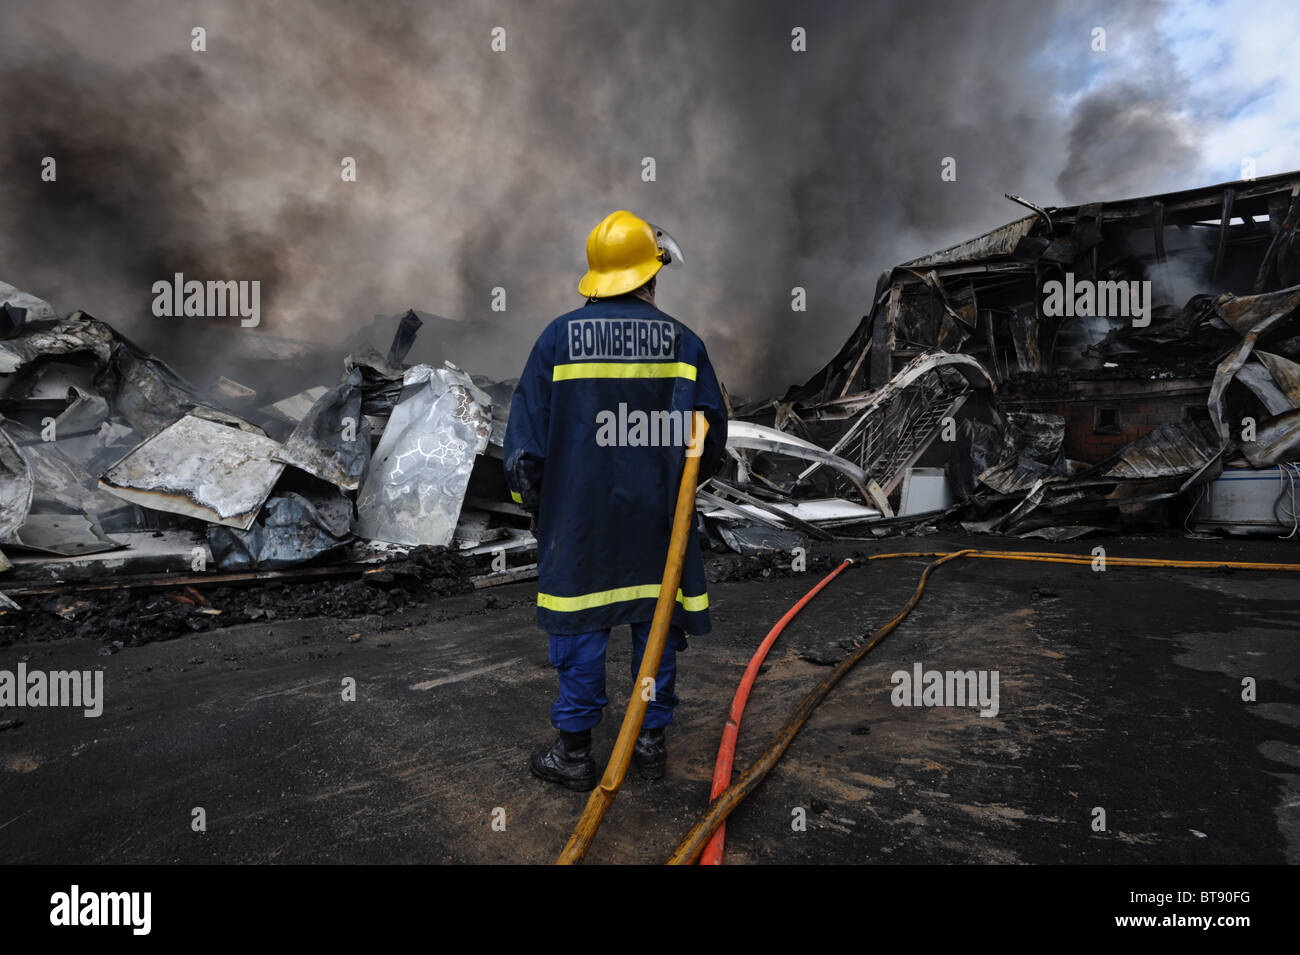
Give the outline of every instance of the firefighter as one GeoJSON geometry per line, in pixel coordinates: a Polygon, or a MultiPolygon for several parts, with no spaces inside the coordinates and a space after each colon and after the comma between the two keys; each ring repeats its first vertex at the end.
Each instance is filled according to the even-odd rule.
{"type": "MultiPolygon", "coordinates": [[[[587,303],[551,322],[534,345],[514,393],[504,445],[504,467],[512,498],[533,516],[538,540],[538,626],[550,635],[549,660],[558,672],[559,693],[550,715],[559,734],[551,746],[532,753],[529,770],[536,776],[580,792],[592,789],[598,779],[590,738],[606,704],[605,655],[611,627],[631,625],[633,680],[639,669],[660,587],[693,412],[700,409],[710,423],[700,460],[700,481],[715,473],[725,450],[727,422],[724,400],[703,343],[690,329],[655,306],[656,277],[665,264],[682,256],[674,241],[634,214],[620,210],[606,217],[587,237],[588,270],[577,286],[587,303]]],[[[692,533],[657,681],[634,752],[634,762],[643,778],[662,778],[666,763],[665,728],[674,720],[676,653],[687,648],[687,636],[708,634],[710,627],[703,561],[696,535],[692,533]]]]}

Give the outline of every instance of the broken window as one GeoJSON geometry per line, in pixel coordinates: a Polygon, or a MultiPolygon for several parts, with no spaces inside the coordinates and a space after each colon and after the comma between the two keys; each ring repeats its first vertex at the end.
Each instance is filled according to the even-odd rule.
{"type": "Polygon", "coordinates": [[[1117,434],[1121,433],[1120,417],[1118,408],[1097,406],[1095,409],[1093,433],[1098,434],[1117,434]]]}

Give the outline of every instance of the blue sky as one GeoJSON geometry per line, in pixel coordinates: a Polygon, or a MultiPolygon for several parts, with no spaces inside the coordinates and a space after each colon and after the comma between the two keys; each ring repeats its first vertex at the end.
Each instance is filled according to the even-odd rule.
{"type": "Polygon", "coordinates": [[[1106,29],[1107,50],[1081,62],[1073,57],[1056,59],[1074,64],[1072,76],[1064,73],[1056,107],[1067,116],[1084,97],[1121,84],[1134,83],[1154,97],[1162,97],[1168,115],[1195,145],[1202,183],[1241,179],[1244,159],[1253,158],[1257,177],[1300,169],[1300,7],[1294,0],[1182,0],[1160,5],[1107,4],[1071,13],[1065,18],[1052,49],[1044,50],[1044,57],[1054,58],[1097,25],[1106,29]]]}

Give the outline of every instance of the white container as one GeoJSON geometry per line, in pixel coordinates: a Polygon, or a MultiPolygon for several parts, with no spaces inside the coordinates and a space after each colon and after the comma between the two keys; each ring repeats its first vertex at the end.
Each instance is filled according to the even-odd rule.
{"type": "Polygon", "coordinates": [[[945,510],[955,502],[944,468],[918,468],[914,467],[907,469],[901,486],[899,516],[907,516],[945,510]]]}
{"type": "Polygon", "coordinates": [[[1300,503],[1300,468],[1292,464],[1290,470],[1281,465],[1260,469],[1227,467],[1221,476],[1206,486],[1195,510],[1196,528],[1238,534],[1286,533],[1294,528],[1293,507],[1300,503]]]}

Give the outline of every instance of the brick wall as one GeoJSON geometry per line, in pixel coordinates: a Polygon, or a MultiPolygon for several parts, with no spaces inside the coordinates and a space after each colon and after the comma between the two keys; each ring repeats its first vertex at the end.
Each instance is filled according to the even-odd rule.
{"type": "MultiPolygon", "coordinates": [[[[1065,418],[1064,452],[1068,458],[1090,464],[1100,462],[1161,424],[1177,422],[1189,415],[1205,416],[1209,384],[1193,380],[1131,380],[1075,381],[1067,386],[1069,394],[1037,395],[1023,386],[1002,398],[1001,405],[1007,411],[1029,411],[1059,415],[1065,418]],[[1117,428],[1113,433],[1097,432],[1098,409],[1112,414],[1117,428]]],[[[1052,389],[1058,391],[1062,388],[1057,382],[1052,389]]]]}

